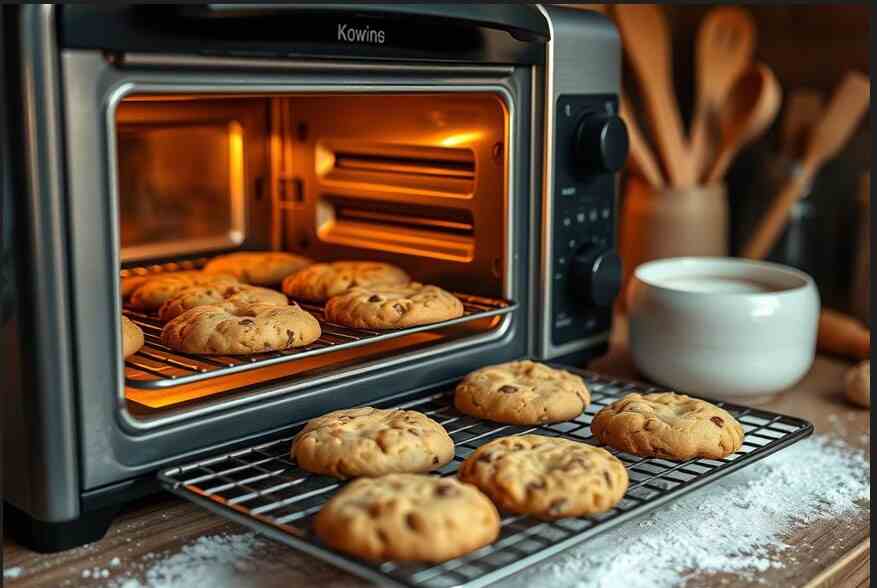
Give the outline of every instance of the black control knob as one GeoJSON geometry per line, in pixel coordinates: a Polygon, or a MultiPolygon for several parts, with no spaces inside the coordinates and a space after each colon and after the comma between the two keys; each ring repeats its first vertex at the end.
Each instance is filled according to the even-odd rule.
{"type": "Polygon", "coordinates": [[[590,174],[596,174],[615,173],[622,168],[627,158],[629,143],[626,125],[620,117],[612,115],[599,113],[592,113],[584,116],[577,127],[575,138],[575,157],[580,170],[590,174]]]}
{"type": "Polygon", "coordinates": [[[621,288],[622,276],[622,263],[620,258],[613,250],[594,245],[583,247],[572,259],[572,283],[577,295],[586,305],[604,307],[611,305],[621,288]]]}

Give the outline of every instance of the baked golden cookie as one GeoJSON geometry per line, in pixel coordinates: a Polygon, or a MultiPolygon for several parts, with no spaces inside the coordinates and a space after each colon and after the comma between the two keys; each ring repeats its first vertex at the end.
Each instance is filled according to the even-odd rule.
{"type": "Polygon", "coordinates": [[[466,414],[496,422],[525,425],[560,422],[573,419],[582,413],[590,402],[590,394],[582,378],[569,372],[530,361],[516,361],[481,368],[467,375],[456,387],[454,402],[457,409],[466,414]]]}
{"type": "Polygon", "coordinates": [[[633,393],[600,410],[595,416],[591,424],[592,434],[603,443],[621,451],[641,456],[686,460],[697,457],[715,459],[722,458],[737,451],[742,443],[744,432],[737,420],[726,411],[705,401],[670,392],[641,395],[633,393]]]}
{"type": "Polygon", "coordinates": [[[288,300],[285,295],[277,291],[265,288],[236,283],[226,283],[206,286],[193,286],[182,289],[172,298],[168,300],[160,307],[158,313],[161,321],[169,321],[186,311],[197,306],[210,305],[218,305],[230,309],[243,308],[253,304],[263,303],[278,306],[288,306],[288,300]]]}
{"type": "Polygon", "coordinates": [[[208,274],[198,271],[184,271],[164,274],[158,274],[150,278],[132,292],[128,301],[128,305],[136,309],[148,312],[156,311],[162,304],[187,287],[229,284],[235,284],[239,281],[233,276],[225,274],[208,274]]]}
{"type": "Polygon", "coordinates": [[[122,345],[123,357],[127,358],[141,349],[144,343],[144,334],[140,327],[125,316],[121,315],[122,345]]]}
{"type": "Polygon", "coordinates": [[[285,278],[282,285],[283,292],[294,298],[311,302],[324,302],[334,296],[341,294],[354,287],[396,286],[408,284],[411,280],[407,273],[395,266],[385,263],[353,261],[340,261],[329,263],[318,263],[307,267],[285,278]]]}
{"type": "Polygon", "coordinates": [[[310,472],[344,478],[363,476],[378,476],[390,473],[414,473],[427,472],[447,464],[454,457],[454,444],[446,431],[439,423],[416,411],[378,409],[369,407],[335,411],[311,420],[293,441],[291,453],[300,467],[310,472]]]}
{"type": "Polygon", "coordinates": [[[254,304],[246,307],[230,308],[214,305],[198,306],[186,311],[165,325],[161,334],[161,342],[169,347],[186,353],[227,355],[250,354],[282,350],[306,345],[318,339],[321,333],[320,325],[315,318],[296,304],[281,306],[266,304],[254,304]]]}
{"type": "Polygon", "coordinates": [[[273,251],[264,252],[238,252],[219,256],[208,262],[204,268],[204,272],[229,274],[236,277],[240,282],[262,286],[278,286],[285,277],[302,269],[314,262],[308,258],[290,253],[273,251]]]}
{"type": "Polygon", "coordinates": [[[147,275],[135,275],[121,278],[120,283],[120,293],[123,300],[127,300],[134,291],[147,282],[151,278],[147,275]]]}
{"type": "Polygon", "coordinates": [[[604,449],[562,438],[537,435],[525,435],[499,438],[480,447],[467,458],[460,467],[458,475],[462,481],[473,484],[487,494],[501,509],[546,520],[590,515],[607,511],[620,501],[627,489],[629,480],[625,467],[617,458],[604,449]]]}
{"type": "Polygon", "coordinates": [[[464,308],[459,299],[439,287],[413,282],[404,286],[384,286],[368,288],[357,287],[330,299],[325,305],[325,316],[328,321],[356,328],[387,329],[402,328],[441,322],[462,316],[464,308]]]}
{"type": "Polygon", "coordinates": [[[491,501],[473,486],[452,479],[418,474],[391,474],[377,478],[361,478],[350,483],[325,504],[315,518],[314,527],[317,536],[329,547],[370,560],[387,560],[440,562],[464,555],[497,540],[500,528],[500,517],[491,501]]]}
{"type": "Polygon", "coordinates": [[[866,360],[851,368],[847,372],[845,378],[845,386],[846,396],[849,401],[861,407],[870,408],[870,360],[866,360]]]}

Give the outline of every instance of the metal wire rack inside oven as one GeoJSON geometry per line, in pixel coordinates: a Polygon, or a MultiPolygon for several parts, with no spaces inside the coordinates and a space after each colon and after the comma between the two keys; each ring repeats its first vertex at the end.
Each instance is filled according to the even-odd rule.
{"type": "Polygon", "coordinates": [[[159,389],[188,384],[214,377],[232,374],[289,361],[405,336],[414,333],[446,327],[474,320],[504,315],[515,310],[517,304],[511,301],[454,293],[463,302],[464,312],[461,317],[437,323],[387,331],[347,327],[329,322],[325,319],[322,306],[299,304],[320,322],[322,333],[319,339],[307,346],[275,352],[238,356],[202,355],[178,353],[160,342],[162,324],[157,317],[128,309],[123,310],[126,316],[140,326],[144,333],[144,346],[135,354],[126,359],[126,385],[134,388],[149,389],[159,389]]]}
{"type": "MultiPolygon", "coordinates": [[[[439,564],[404,564],[393,562],[370,563],[334,551],[321,544],[311,530],[312,518],[341,485],[337,479],[305,473],[288,457],[292,435],[237,451],[161,472],[160,480],[171,491],[289,545],[382,585],[443,587],[448,586],[484,586],[583,541],[758,460],[811,434],[813,426],[805,421],[765,411],[717,402],[740,421],[746,433],[741,450],[723,460],[697,459],[678,462],[655,458],[643,458],[611,450],[627,467],[631,484],[624,498],[611,510],[598,516],[543,522],[524,516],[503,514],[501,535],[496,542],[460,558],[439,564]]],[[[658,390],[641,384],[607,378],[588,372],[580,372],[593,395],[586,413],[571,421],[534,427],[511,426],[483,421],[459,413],[452,407],[452,389],[396,406],[421,411],[443,424],[455,442],[455,459],[436,473],[453,476],[461,462],[477,447],[497,437],[533,432],[597,444],[590,432],[590,421],[599,409],[631,392],[649,392],[658,390]]]]}

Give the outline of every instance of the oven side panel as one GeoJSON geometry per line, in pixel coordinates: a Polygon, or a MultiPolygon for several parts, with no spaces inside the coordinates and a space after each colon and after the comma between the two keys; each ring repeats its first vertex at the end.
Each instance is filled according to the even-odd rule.
{"type": "Polygon", "coordinates": [[[290,62],[282,67],[226,72],[181,66],[174,71],[116,67],[97,51],[70,50],[62,53],[67,114],[69,186],[75,323],[89,327],[80,337],[79,371],[82,473],[85,501],[99,501],[120,482],[149,474],[161,466],[226,447],[276,431],[326,411],[424,388],[459,377],[483,364],[524,357],[529,336],[527,275],[529,230],[529,146],[530,103],[532,76],[530,68],[497,68],[402,66],[383,65],[379,73],[366,67],[351,66],[343,75],[339,63],[331,72],[303,62],[290,62]],[[129,83],[180,84],[199,87],[246,84],[253,92],[341,89],[396,91],[482,91],[487,87],[500,88],[514,111],[510,119],[508,271],[504,294],[520,304],[497,330],[438,347],[414,351],[331,372],[303,382],[281,380],[222,403],[209,411],[140,429],[127,415],[121,389],[122,370],[113,370],[106,359],[119,356],[119,331],[118,236],[110,181],[113,147],[108,139],[108,102],[129,83]]]}
{"type": "Polygon", "coordinates": [[[33,5],[14,11],[5,6],[4,32],[4,61],[15,70],[4,74],[8,128],[3,132],[10,152],[3,157],[4,177],[2,276],[2,311],[3,381],[3,494],[6,501],[39,521],[62,522],[78,518],[80,504],[74,392],[73,352],[69,300],[65,213],[63,194],[62,133],[57,55],[54,42],[53,7],[33,5]],[[13,46],[14,37],[20,37],[20,46],[13,46]]]}

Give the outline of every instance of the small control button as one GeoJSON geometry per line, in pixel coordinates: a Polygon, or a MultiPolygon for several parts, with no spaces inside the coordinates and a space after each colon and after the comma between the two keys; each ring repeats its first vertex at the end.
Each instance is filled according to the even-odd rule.
{"type": "Polygon", "coordinates": [[[608,208],[604,208],[602,211],[602,217],[603,219],[607,219],[609,218],[611,214],[611,210],[608,208]]]}
{"type": "Polygon", "coordinates": [[[569,217],[565,217],[563,220],[563,225],[568,227],[569,226],[571,225],[571,220],[569,217]]]}
{"type": "Polygon", "coordinates": [[[569,240],[568,245],[570,249],[575,249],[577,245],[577,243],[574,239],[570,239],[572,240],[569,240]]]}
{"type": "Polygon", "coordinates": [[[585,213],[581,212],[576,215],[577,222],[580,223],[584,223],[586,218],[586,217],[585,213]]]}
{"type": "Polygon", "coordinates": [[[596,209],[592,209],[589,213],[589,219],[592,223],[593,222],[597,221],[598,217],[598,212],[596,209]]]}

